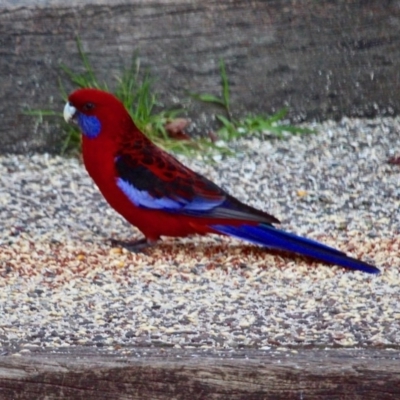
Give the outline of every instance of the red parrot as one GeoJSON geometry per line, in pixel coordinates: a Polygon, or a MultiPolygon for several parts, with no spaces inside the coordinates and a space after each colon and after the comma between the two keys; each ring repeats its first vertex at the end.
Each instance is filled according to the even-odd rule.
{"type": "Polygon", "coordinates": [[[183,237],[194,234],[204,235],[210,233],[226,235],[242,239],[268,248],[288,251],[311,257],[329,263],[370,273],[378,273],[379,269],[362,261],[349,257],[344,253],[321,243],[280,230],[273,226],[278,220],[267,213],[247,205],[230,195],[211,181],[188,168],[154,144],[138,129],[122,103],[112,94],[96,89],[78,89],[70,95],[64,109],[65,121],[77,123],[82,133],[82,148],[84,164],[88,172],[109,204],[130,223],[138,228],[146,236],[137,245],[153,244],[163,236],[183,237]]]}

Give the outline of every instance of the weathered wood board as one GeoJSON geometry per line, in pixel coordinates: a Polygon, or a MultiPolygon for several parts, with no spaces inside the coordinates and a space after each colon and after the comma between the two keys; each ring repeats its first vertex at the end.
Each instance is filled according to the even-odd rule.
{"type": "Polygon", "coordinates": [[[269,113],[287,105],[294,120],[339,117],[346,115],[368,116],[397,113],[400,108],[399,83],[400,43],[400,8],[397,1],[383,0],[367,1],[343,0],[334,2],[326,0],[317,1],[237,0],[119,0],[114,2],[101,0],[65,1],[14,0],[0,2],[0,93],[1,139],[0,152],[15,152],[55,150],[60,140],[60,132],[52,121],[38,125],[33,118],[21,114],[28,108],[61,110],[63,104],[59,89],[59,78],[65,77],[61,71],[60,63],[81,72],[82,66],[75,43],[76,35],[80,36],[83,46],[100,77],[113,84],[122,67],[129,64],[133,52],[138,50],[143,68],[149,67],[156,80],[156,89],[166,107],[186,106],[201,131],[210,121],[209,116],[216,110],[188,99],[188,92],[206,92],[218,94],[220,90],[219,59],[225,59],[232,93],[232,109],[237,116],[247,113],[269,113]]]}
{"type": "Polygon", "coordinates": [[[0,399],[9,399],[132,399],[144,400],[199,399],[256,400],[260,399],[283,400],[297,399],[317,400],[328,399],[375,400],[396,399],[400,397],[400,356],[398,351],[390,350],[301,350],[294,353],[290,351],[258,351],[240,350],[234,353],[228,352],[216,353],[167,349],[138,349],[135,355],[125,357],[91,353],[89,349],[77,349],[62,354],[43,353],[20,357],[6,356],[0,358],[0,399]]]}

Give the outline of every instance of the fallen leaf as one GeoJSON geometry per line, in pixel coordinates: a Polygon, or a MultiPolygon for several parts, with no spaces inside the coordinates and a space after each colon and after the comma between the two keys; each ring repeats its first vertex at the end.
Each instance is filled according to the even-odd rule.
{"type": "Polygon", "coordinates": [[[190,121],[190,120],[183,118],[177,118],[165,124],[165,128],[170,138],[178,140],[190,140],[190,136],[183,130],[189,125],[190,121]]]}
{"type": "Polygon", "coordinates": [[[218,140],[218,138],[217,134],[213,131],[208,131],[207,133],[211,141],[214,143],[218,140]]]}

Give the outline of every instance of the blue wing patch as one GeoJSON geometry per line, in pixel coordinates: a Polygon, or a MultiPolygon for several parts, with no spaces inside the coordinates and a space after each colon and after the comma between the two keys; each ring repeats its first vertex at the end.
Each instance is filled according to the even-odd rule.
{"type": "Polygon", "coordinates": [[[117,185],[133,204],[139,207],[143,207],[153,209],[157,209],[171,211],[208,211],[220,205],[224,202],[225,198],[213,200],[197,197],[190,201],[184,199],[179,197],[172,198],[164,197],[157,198],[152,196],[147,190],[140,190],[136,188],[131,184],[121,178],[117,178],[117,185]]]}

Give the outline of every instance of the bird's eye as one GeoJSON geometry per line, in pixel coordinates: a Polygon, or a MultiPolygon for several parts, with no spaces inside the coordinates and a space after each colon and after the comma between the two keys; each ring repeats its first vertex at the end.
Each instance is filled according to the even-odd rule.
{"type": "Polygon", "coordinates": [[[89,103],[84,104],[83,109],[85,111],[90,111],[94,109],[95,107],[95,105],[94,104],[89,102],[89,103]]]}

